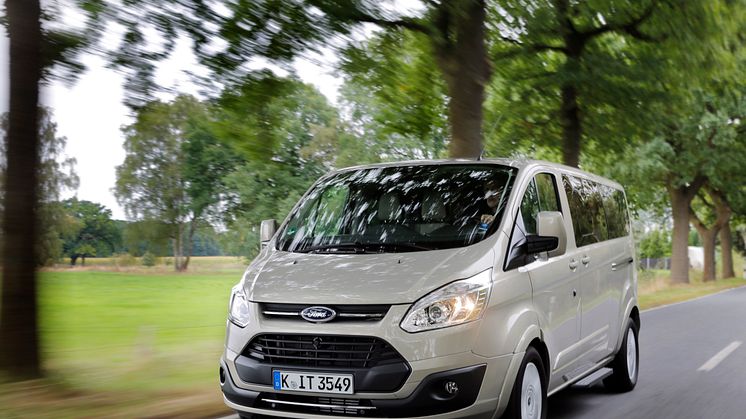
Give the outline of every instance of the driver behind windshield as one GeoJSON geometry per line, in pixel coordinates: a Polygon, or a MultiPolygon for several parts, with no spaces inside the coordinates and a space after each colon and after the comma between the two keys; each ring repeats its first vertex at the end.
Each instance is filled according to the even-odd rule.
{"type": "Polygon", "coordinates": [[[481,204],[480,229],[487,230],[493,221],[494,221],[504,186],[504,183],[501,183],[494,180],[489,180],[484,184],[483,189],[484,195],[481,204]]]}

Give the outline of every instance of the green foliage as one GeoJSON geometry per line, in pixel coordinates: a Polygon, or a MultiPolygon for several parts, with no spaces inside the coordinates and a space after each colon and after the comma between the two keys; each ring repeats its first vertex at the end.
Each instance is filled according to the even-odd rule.
{"type": "MultiPolygon", "coordinates": [[[[39,205],[38,212],[40,231],[37,241],[37,260],[40,265],[47,265],[57,262],[63,254],[63,241],[76,230],[75,222],[67,216],[58,202],[59,196],[63,191],[77,188],[79,180],[74,168],[77,160],[63,155],[67,139],[57,135],[57,125],[49,108],[40,107],[38,116],[39,120],[40,160],[38,171],[39,179],[39,205]]],[[[6,141],[0,141],[0,172],[6,172],[6,141]]],[[[3,113],[0,117],[0,138],[6,139],[8,124],[8,113],[3,113]]],[[[4,194],[4,179],[0,176],[0,199],[4,194]]]]}
{"type": "Polygon", "coordinates": [[[65,213],[75,225],[65,236],[63,247],[63,252],[65,256],[70,258],[71,265],[75,265],[77,259],[93,256],[106,257],[112,254],[119,247],[122,240],[121,233],[111,217],[111,211],[100,204],[75,198],[70,198],[61,203],[65,213]]]}
{"type": "Polygon", "coordinates": [[[146,252],[142,257],[142,262],[143,266],[150,267],[155,266],[156,264],[156,257],[153,253],[149,252],[146,252]]]}
{"type": "Polygon", "coordinates": [[[494,43],[492,55],[496,58],[496,75],[491,87],[487,105],[486,128],[494,120],[494,129],[486,129],[488,149],[501,156],[517,150],[522,154],[556,159],[566,137],[575,129],[565,119],[564,110],[575,116],[582,142],[582,161],[589,169],[609,173],[610,165],[653,137],[651,130],[660,120],[672,100],[671,94],[704,85],[725,68],[732,68],[722,40],[735,34],[722,26],[735,22],[723,1],[700,0],[671,3],[653,1],[609,0],[589,2],[572,2],[561,0],[554,2],[532,2],[529,8],[524,1],[505,1],[500,4],[501,12],[492,15],[506,42],[494,43]],[[576,96],[569,105],[562,102],[564,89],[574,89],[576,96]]]}
{"type": "Polygon", "coordinates": [[[663,230],[655,229],[648,232],[642,239],[639,246],[640,248],[640,256],[644,258],[661,258],[670,256],[671,252],[671,241],[670,232],[663,230]]]}
{"type": "Polygon", "coordinates": [[[163,240],[172,239],[176,270],[186,270],[189,253],[192,247],[192,237],[200,224],[211,217],[218,218],[220,211],[216,206],[224,197],[223,176],[234,167],[236,158],[230,147],[218,141],[213,134],[214,127],[207,106],[190,96],[180,96],[170,103],[152,102],[140,110],[134,123],[124,128],[126,157],[124,163],[117,167],[117,179],[115,194],[130,218],[158,228],[151,230],[163,240]]]}
{"type": "Polygon", "coordinates": [[[688,246],[692,246],[701,247],[702,243],[699,235],[696,230],[693,229],[689,231],[688,240],[688,246]]]}
{"type": "Polygon", "coordinates": [[[401,30],[381,32],[365,43],[349,47],[344,51],[342,69],[348,77],[342,89],[343,107],[349,109],[353,132],[363,142],[374,146],[373,150],[385,160],[435,158],[444,156],[448,133],[446,89],[428,40],[421,34],[401,30]]]}

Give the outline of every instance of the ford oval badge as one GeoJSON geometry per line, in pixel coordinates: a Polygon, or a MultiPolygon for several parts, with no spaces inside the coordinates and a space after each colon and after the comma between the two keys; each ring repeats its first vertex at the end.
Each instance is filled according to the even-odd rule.
{"type": "Polygon", "coordinates": [[[309,322],[313,322],[317,323],[326,322],[330,321],[335,318],[337,314],[336,311],[330,308],[321,306],[313,306],[303,309],[300,313],[301,317],[309,322]]]}

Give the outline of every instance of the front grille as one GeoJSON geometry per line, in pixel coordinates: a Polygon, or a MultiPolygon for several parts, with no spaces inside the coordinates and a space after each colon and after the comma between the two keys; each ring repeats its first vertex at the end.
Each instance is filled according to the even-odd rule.
{"type": "Polygon", "coordinates": [[[351,416],[375,416],[375,409],[369,400],[359,399],[349,399],[325,396],[324,397],[288,395],[273,393],[261,393],[255,407],[271,410],[312,414],[340,415],[351,416]]]}
{"type": "MultiPolygon", "coordinates": [[[[324,306],[333,309],[337,313],[336,317],[333,321],[378,321],[384,318],[391,306],[389,305],[326,305],[324,306]]],[[[265,317],[272,318],[278,318],[302,320],[300,314],[301,310],[314,305],[304,304],[266,303],[260,303],[260,310],[265,317]]]]}
{"type": "Polygon", "coordinates": [[[261,362],[270,364],[312,367],[359,368],[370,368],[387,363],[405,362],[399,353],[389,344],[383,340],[375,337],[322,335],[268,334],[263,334],[255,337],[245,349],[243,355],[261,362]]]}

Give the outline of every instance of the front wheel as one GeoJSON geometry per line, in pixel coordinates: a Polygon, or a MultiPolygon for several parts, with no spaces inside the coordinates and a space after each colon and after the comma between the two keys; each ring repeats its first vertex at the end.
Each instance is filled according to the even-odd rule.
{"type": "Polygon", "coordinates": [[[609,389],[616,392],[627,392],[632,390],[636,385],[639,373],[639,355],[638,328],[635,322],[630,318],[621,347],[610,365],[613,371],[612,375],[604,379],[604,385],[609,389]]]}
{"type": "Polygon", "coordinates": [[[547,386],[545,370],[541,357],[535,348],[529,347],[525,355],[520,369],[512,390],[508,406],[502,419],[545,419],[547,415],[547,386]]]}

